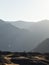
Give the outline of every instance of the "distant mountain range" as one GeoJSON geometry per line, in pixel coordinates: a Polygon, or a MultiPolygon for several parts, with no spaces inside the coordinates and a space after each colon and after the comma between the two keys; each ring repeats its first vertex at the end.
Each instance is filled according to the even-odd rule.
{"type": "Polygon", "coordinates": [[[29,29],[31,27],[32,23],[33,22],[29,22],[21,21],[17,21],[13,22],[9,22],[16,27],[20,28],[21,29],[29,29]]]}
{"type": "MultiPolygon", "coordinates": [[[[18,21],[14,21],[8,22],[10,21],[4,21],[0,19],[0,50],[7,51],[32,51],[30,50],[35,51],[33,49],[38,47],[39,43],[40,45],[42,41],[48,38],[49,38],[49,20],[44,20],[34,23],[36,22],[32,22],[18,21]]],[[[37,51],[38,53],[38,50],[37,51]]],[[[42,52],[42,51],[41,50],[41,52],[42,52]]]]}

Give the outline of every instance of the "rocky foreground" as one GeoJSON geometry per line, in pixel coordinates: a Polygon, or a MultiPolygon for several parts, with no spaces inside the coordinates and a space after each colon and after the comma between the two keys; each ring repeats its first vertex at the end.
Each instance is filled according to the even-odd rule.
{"type": "Polygon", "coordinates": [[[42,54],[40,53],[35,53],[27,52],[29,53],[23,52],[0,52],[0,65],[49,65],[49,53],[42,54]]]}

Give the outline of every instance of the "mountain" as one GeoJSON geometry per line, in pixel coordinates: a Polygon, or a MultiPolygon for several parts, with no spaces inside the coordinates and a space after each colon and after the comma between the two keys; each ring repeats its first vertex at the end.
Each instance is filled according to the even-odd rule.
{"type": "Polygon", "coordinates": [[[36,52],[41,52],[42,53],[49,52],[49,38],[47,38],[47,39],[40,43],[34,50],[36,52]]]}
{"type": "Polygon", "coordinates": [[[31,31],[35,40],[35,44],[37,45],[41,43],[41,42],[47,38],[49,38],[49,20],[43,20],[38,22],[37,22],[32,25],[29,30],[31,31]]]}
{"type": "MultiPolygon", "coordinates": [[[[6,22],[2,20],[0,20],[0,50],[7,51],[20,51],[29,50],[31,47],[29,39],[30,35],[29,31],[28,31],[24,29],[20,29],[14,26],[9,23],[6,22]]],[[[33,44],[32,43],[32,45],[33,45],[33,44]]]]}
{"type": "Polygon", "coordinates": [[[6,21],[4,21],[0,19],[0,50],[11,51],[30,51],[38,46],[41,42],[47,38],[49,38],[49,20],[44,20],[34,23],[36,22],[27,22],[20,21],[18,22],[19,21],[15,22],[10,21],[12,22],[6,21]],[[24,28],[23,26],[24,24],[24,28]],[[28,25],[28,26],[27,27],[27,25],[28,25]]]}
{"type": "Polygon", "coordinates": [[[17,21],[13,22],[10,22],[12,25],[21,29],[29,29],[31,27],[32,23],[33,22],[29,22],[21,21],[17,21]]]}
{"type": "Polygon", "coordinates": [[[25,29],[29,30],[30,34],[30,38],[31,36],[30,41],[32,42],[31,45],[33,44],[34,45],[33,48],[37,46],[38,44],[44,40],[49,37],[49,20],[41,20],[41,21],[34,23],[36,22],[28,22],[22,21],[10,22],[10,24],[21,29],[25,29]]]}

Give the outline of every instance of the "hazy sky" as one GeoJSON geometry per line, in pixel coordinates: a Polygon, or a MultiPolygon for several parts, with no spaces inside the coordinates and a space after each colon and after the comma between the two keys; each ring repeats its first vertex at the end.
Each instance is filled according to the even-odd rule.
{"type": "Polygon", "coordinates": [[[0,19],[7,20],[11,20],[9,21],[14,20],[19,20],[32,21],[36,21],[44,19],[49,19],[49,0],[0,0],[0,19]]]}

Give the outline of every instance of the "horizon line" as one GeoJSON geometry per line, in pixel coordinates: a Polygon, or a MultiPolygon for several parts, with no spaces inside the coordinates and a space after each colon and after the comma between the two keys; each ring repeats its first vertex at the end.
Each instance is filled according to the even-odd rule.
{"type": "Polygon", "coordinates": [[[6,20],[0,19],[0,21],[11,22],[33,22],[37,23],[35,22],[45,21],[49,21],[49,19],[43,19],[36,21],[32,21],[20,20],[6,20]]]}

